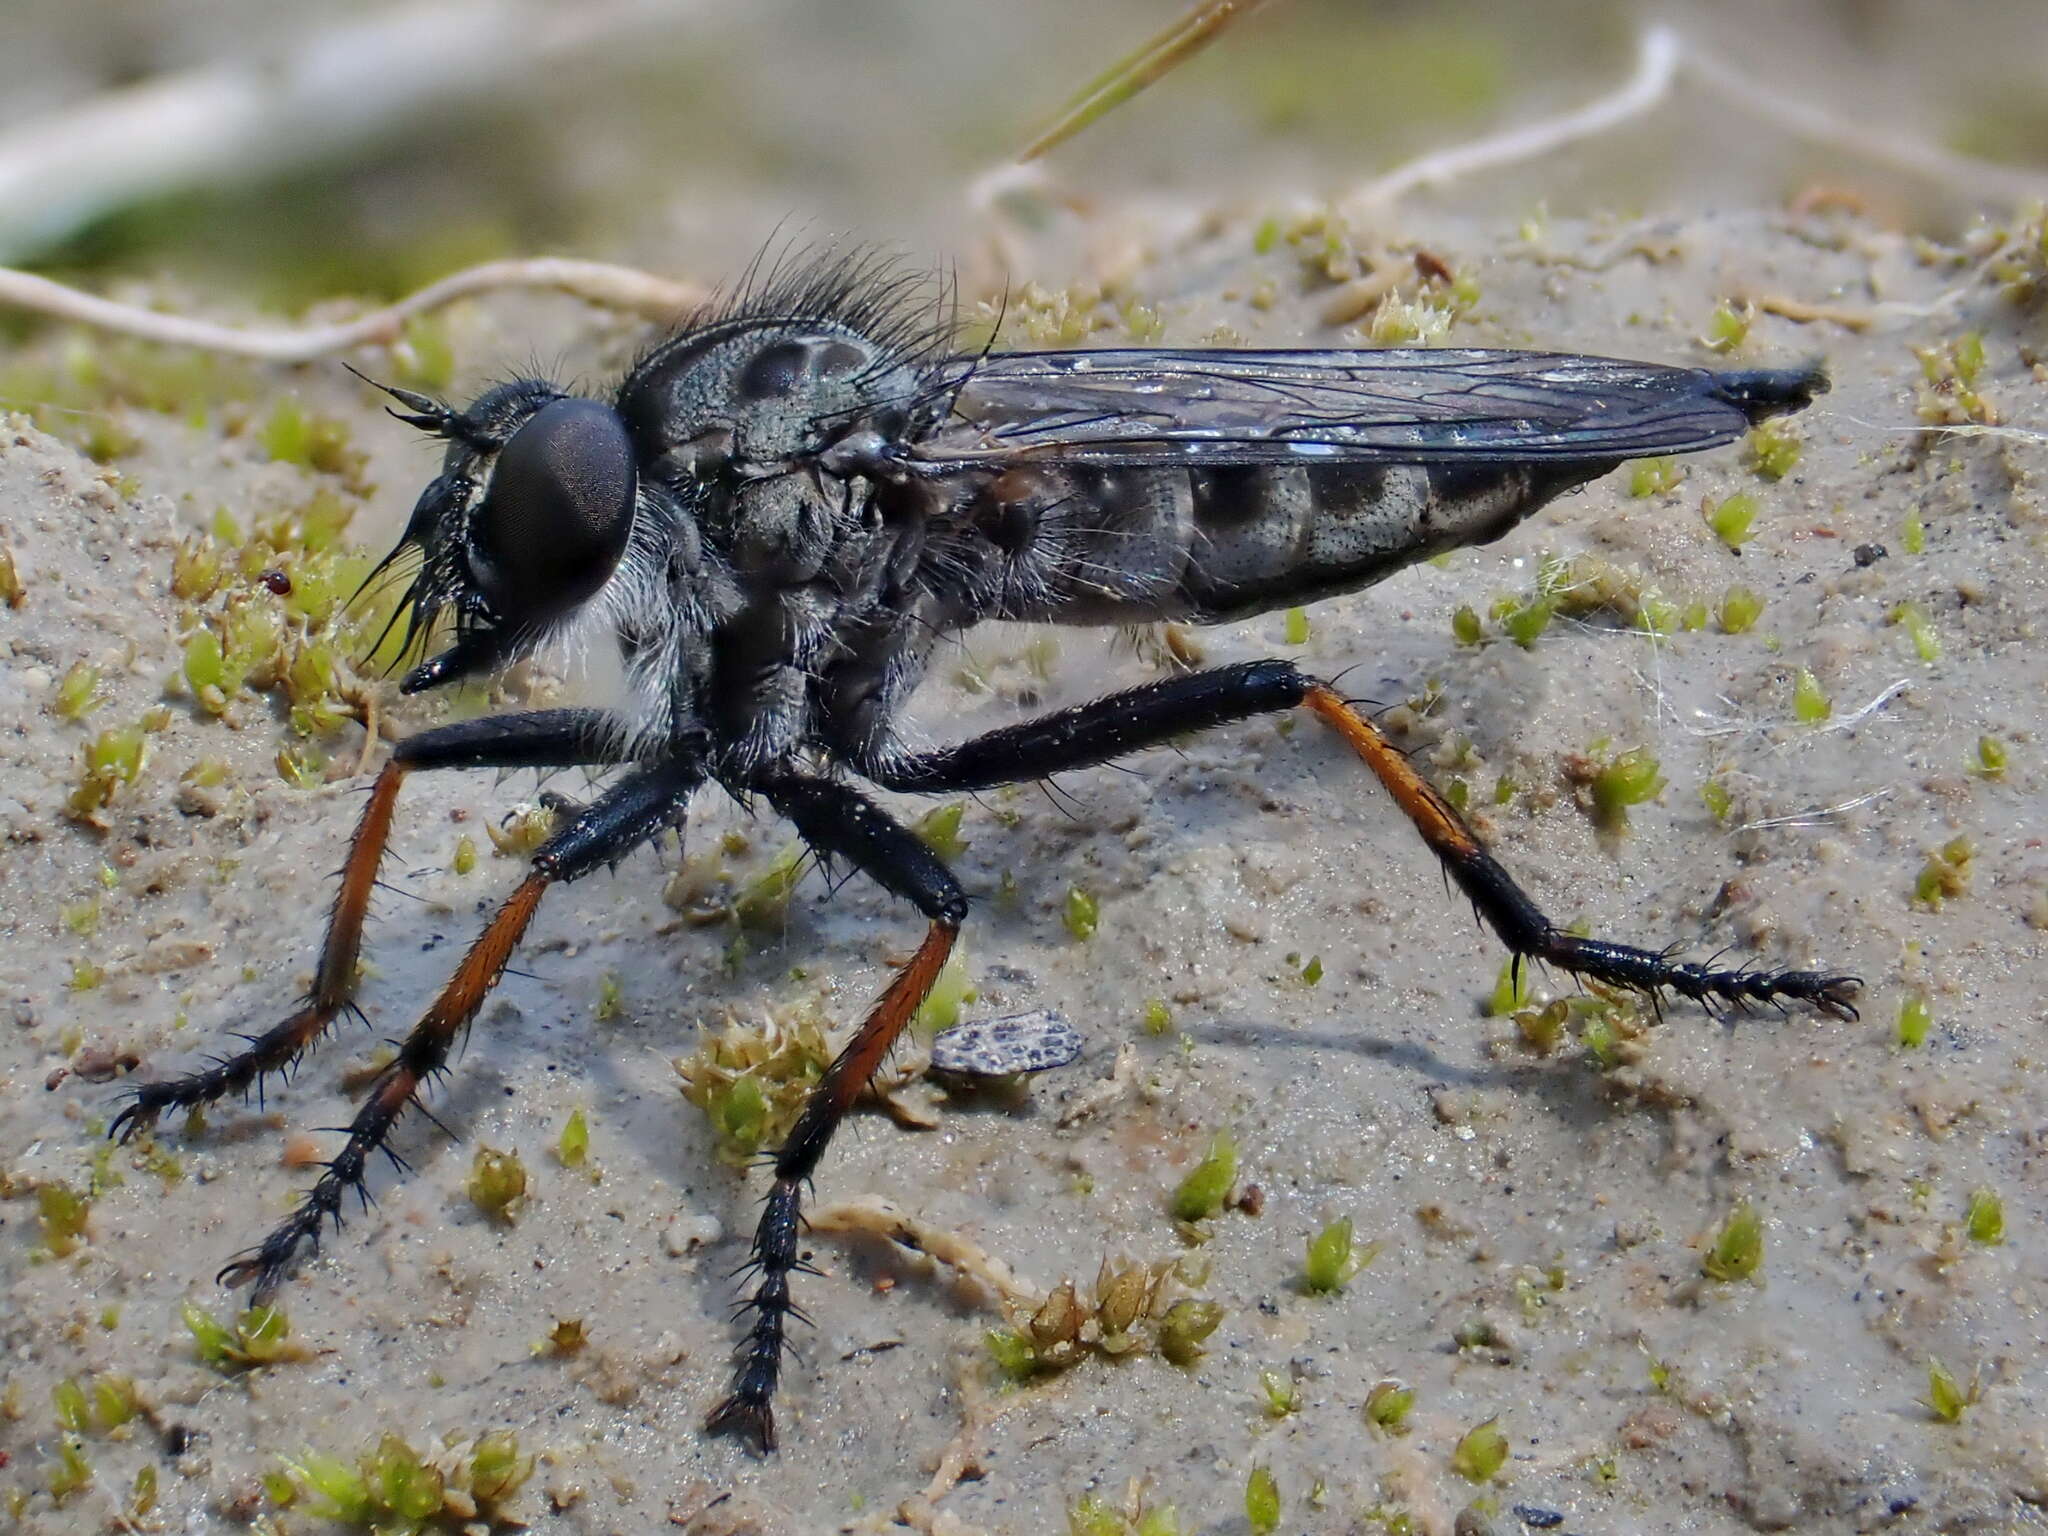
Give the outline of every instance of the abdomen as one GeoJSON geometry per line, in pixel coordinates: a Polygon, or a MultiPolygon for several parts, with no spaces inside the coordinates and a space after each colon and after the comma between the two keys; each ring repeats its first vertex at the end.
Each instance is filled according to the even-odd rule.
{"type": "MultiPolygon", "coordinates": [[[[1557,495],[1609,471],[1612,460],[1531,465],[1366,465],[1184,469],[1118,468],[1011,469],[977,487],[946,521],[988,547],[963,564],[978,567],[977,617],[1108,624],[1182,618],[1202,622],[1236,618],[1360,588],[1443,551],[1496,539],[1557,495]]],[[[955,560],[969,553],[947,538],[955,560]]]]}

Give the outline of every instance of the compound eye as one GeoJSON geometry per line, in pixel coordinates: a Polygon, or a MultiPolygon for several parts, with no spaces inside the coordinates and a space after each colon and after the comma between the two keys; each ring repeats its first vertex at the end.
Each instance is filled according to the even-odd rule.
{"type": "Polygon", "coordinates": [[[609,406],[588,399],[562,398],[545,405],[515,431],[498,456],[487,494],[472,516],[468,563],[483,595],[509,624],[540,623],[564,614],[597,593],[614,571],[630,537],[637,486],[636,458],[622,418],[609,406]]]}

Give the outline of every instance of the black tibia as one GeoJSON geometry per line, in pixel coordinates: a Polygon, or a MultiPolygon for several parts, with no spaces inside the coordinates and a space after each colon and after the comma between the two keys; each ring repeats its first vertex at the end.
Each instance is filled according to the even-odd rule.
{"type": "Polygon", "coordinates": [[[400,1169],[405,1165],[384,1145],[393,1125],[427,1082],[444,1069],[451,1046],[496,984],[549,885],[574,878],[622,857],[675,819],[704,775],[694,763],[668,763],[640,769],[609,789],[570,825],[557,832],[534,854],[531,870],[464,956],[446,986],[379,1075],[349,1127],[345,1143],[291,1216],[260,1245],[231,1261],[219,1274],[223,1284],[254,1283],[254,1299],[260,1304],[274,1292],[302,1243],[317,1249],[323,1224],[341,1225],[343,1200],[351,1189],[367,1204],[365,1174],[370,1155],[382,1149],[400,1169]]]}
{"type": "Polygon", "coordinates": [[[1801,1000],[1838,1017],[1854,1017],[1855,978],[1804,971],[1717,969],[1673,960],[1669,954],[1574,936],[1559,929],[1483,847],[1455,810],[1368,720],[1328,687],[1285,660],[1242,663],[1143,686],[935,751],[886,758],[863,768],[874,781],[894,789],[929,792],[969,790],[1057,774],[1230,721],[1304,704],[1337,730],[1374,772],[1484,918],[1513,952],[1598,981],[1645,992],[1671,991],[1709,1005],[1801,1000]]]}
{"type": "Polygon", "coordinates": [[[850,787],[824,781],[791,779],[760,786],[770,802],[793,822],[813,849],[823,856],[841,855],[888,890],[914,903],[932,923],[923,944],[891,982],[847,1045],[812,1089],[796,1124],[774,1159],[775,1178],[756,1231],[748,1267],[759,1273],[757,1288],[741,1310],[752,1317],[739,1349],[732,1393],[708,1415],[707,1429],[740,1433],[765,1452],[775,1445],[773,1402],[791,1314],[790,1275],[809,1268],[799,1250],[802,1186],[811,1178],[834,1132],[934,984],[968,908],[965,894],[937,856],[915,836],[850,787]]]}
{"type": "Polygon", "coordinates": [[[624,734],[610,715],[597,710],[554,710],[468,721],[419,733],[399,742],[371,789],[349,849],[312,986],[298,1011],[263,1034],[246,1038],[246,1047],[195,1073],[138,1086],[113,1123],[111,1133],[124,1139],[151,1125],[165,1110],[207,1104],[228,1094],[262,1090],[267,1074],[290,1070],[342,1011],[352,1011],[362,932],[377,873],[391,829],[400,782],[409,770],[455,767],[542,768],[612,763],[624,734]]]}

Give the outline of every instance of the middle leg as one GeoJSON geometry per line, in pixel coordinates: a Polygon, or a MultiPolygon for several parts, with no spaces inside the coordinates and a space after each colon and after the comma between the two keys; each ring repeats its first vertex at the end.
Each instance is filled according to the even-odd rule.
{"type": "Polygon", "coordinates": [[[790,779],[761,787],[764,794],[820,855],[841,855],[892,893],[912,902],[930,920],[927,936],[811,1091],[793,1130],[774,1158],[774,1180],[756,1231],[750,1262],[760,1279],[745,1308],[754,1317],[740,1348],[732,1392],[708,1415],[707,1430],[740,1432],[764,1452],[775,1447],[773,1400],[786,1341],[786,1318],[796,1310],[790,1299],[790,1275],[806,1266],[798,1249],[802,1188],[812,1177],[833,1134],[933,986],[950,953],[968,908],[965,894],[941,860],[923,842],[856,791],[829,781],[790,779]]]}

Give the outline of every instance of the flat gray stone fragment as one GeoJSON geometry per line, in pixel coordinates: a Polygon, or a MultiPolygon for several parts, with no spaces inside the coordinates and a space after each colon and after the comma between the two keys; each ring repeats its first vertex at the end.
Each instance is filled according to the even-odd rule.
{"type": "Polygon", "coordinates": [[[932,1045],[932,1068],[939,1072],[970,1077],[996,1077],[1038,1072],[1066,1065],[1080,1056],[1083,1041],[1074,1026],[1058,1012],[1042,1009],[997,1018],[965,1022],[938,1035],[932,1045]]]}

